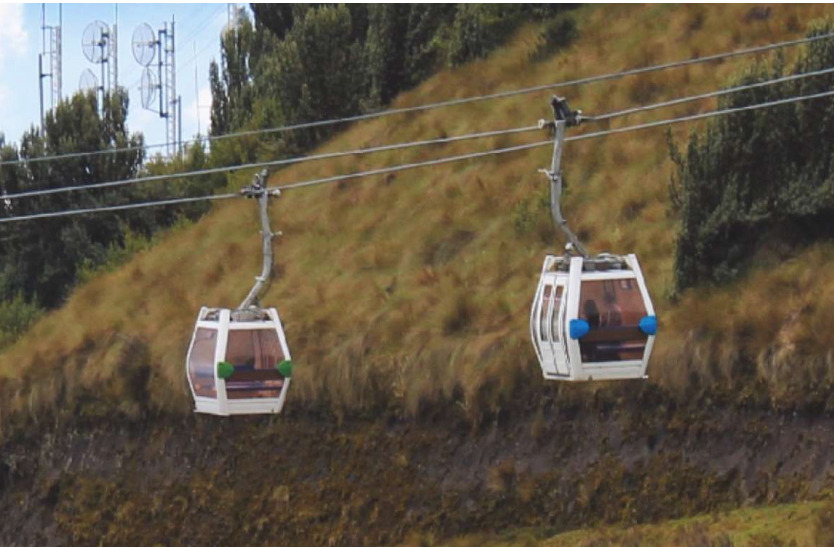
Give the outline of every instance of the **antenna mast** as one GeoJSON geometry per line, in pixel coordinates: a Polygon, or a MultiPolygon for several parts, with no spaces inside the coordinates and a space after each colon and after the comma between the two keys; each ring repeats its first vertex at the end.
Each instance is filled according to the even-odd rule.
{"type": "Polygon", "coordinates": [[[110,76],[113,89],[118,89],[119,86],[118,81],[118,4],[114,4],[114,21],[111,32],[111,38],[109,41],[109,57],[111,61],[109,66],[110,70],[110,76]]]}
{"type": "Polygon", "coordinates": [[[170,24],[165,22],[162,28],[155,33],[148,23],[141,23],[134,31],[132,41],[132,49],[134,60],[145,68],[142,73],[140,89],[142,108],[155,112],[165,120],[166,132],[166,151],[170,158],[181,151],[181,117],[182,101],[177,93],[176,78],[176,56],[175,23],[172,17],[170,24]],[[150,68],[156,58],[156,73],[150,68]],[[158,106],[153,106],[158,96],[158,106]]]}
{"type": "Polygon", "coordinates": [[[48,94],[49,98],[49,109],[54,109],[62,99],[62,40],[61,36],[62,18],[62,5],[58,4],[58,25],[47,25],[46,19],[46,4],[42,4],[42,50],[39,56],[39,78],[41,131],[45,132],[45,104],[44,79],[49,77],[50,83],[48,94]]]}
{"type": "Polygon", "coordinates": [[[178,139],[179,131],[179,100],[176,87],[176,61],[175,22],[173,16],[169,27],[167,22],[159,32],[160,62],[160,79],[162,90],[160,97],[160,115],[165,118],[167,149],[169,157],[173,157],[179,151],[179,143],[178,139]]]}
{"type": "Polygon", "coordinates": [[[96,88],[97,96],[100,92],[99,112],[103,115],[105,101],[118,77],[115,56],[117,51],[115,44],[116,39],[115,30],[102,21],[96,20],[87,25],[83,32],[82,39],[82,51],[85,57],[90,63],[98,64],[100,68],[98,78],[89,68],[84,71],[79,82],[79,87],[84,90],[92,88],[96,88]]]}

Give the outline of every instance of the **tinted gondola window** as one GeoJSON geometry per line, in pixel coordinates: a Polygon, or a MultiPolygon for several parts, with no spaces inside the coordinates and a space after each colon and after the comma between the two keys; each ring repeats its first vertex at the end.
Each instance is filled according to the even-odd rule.
{"type": "Polygon", "coordinates": [[[639,360],[643,358],[647,337],[639,328],[639,320],[646,315],[646,308],[635,279],[587,280],[581,282],[579,317],[586,320],[591,329],[579,342],[583,362],[602,362],[639,360]]]}
{"type": "Polygon", "coordinates": [[[215,361],[215,352],[217,340],[217,331],[213,329],[198,328],[194,340],[188,363],[188,372],[194,391],[197,396],[216,398],[216,393],[214,371],[215,361]]]}
{"type": "Polygon", "coordinates": [[[547,341],[547,338],[549,330],[547,321],[548,317],[548,311],[551,303],[552,287],[551,285],[544,285],[540,311],[540,323],[539,327],[540,337],[541,341],[547,341]]]}
{"type": "Polygon", "coordinates": [[[553,312],[548,312],[552,318],[551,325],[551,340],[556,343],[562,343],[561,339],[559,326],[560,310],[563,292],[563,286],[556,286],[553,296],[553,312]]]}
{"type": "Polygon", "coordinates": [[[251,330],[230,330],[226,354],[226,361],[233,365],[235,370],[232,376],[226,380],[227,398],[232,399],[261,398],[274,398],[279,396],[284,379],[275,367],[285,359],[277,332],[274,328],[251,330]]]}

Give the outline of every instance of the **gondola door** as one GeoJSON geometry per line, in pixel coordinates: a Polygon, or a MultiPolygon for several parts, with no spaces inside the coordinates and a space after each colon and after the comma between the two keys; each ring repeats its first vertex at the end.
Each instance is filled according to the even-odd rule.
{"type": "Polygon", "coordinates": [[[552,276],[544,281],[536,312],[535,333],[541,353],[541,362],[545,376],[550,377],[565,377],[569,375],[567,359],[564,343],[564,332],[560,325],[560,319],[565,315],[565,278],[552,276]]]}

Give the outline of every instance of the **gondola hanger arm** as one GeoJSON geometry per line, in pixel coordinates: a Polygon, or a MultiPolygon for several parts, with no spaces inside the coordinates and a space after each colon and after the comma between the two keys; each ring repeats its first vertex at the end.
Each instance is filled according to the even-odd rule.
{"type": "Polygon", "coordinates": [[[554,135],[554,147],[550,169],[544,169],[538,170],[547,176],[550,181],[551,194],[550,198],[551,211],[554,222],[564,233],[568,241],[567,251],[574,250],[586,259],[590,256],[574,232],[569,228],[561,210],[562,185],[561,158],[564,144],[566,128],[580,125],[583,120],[581,110],[570,110],[566,99],[554,95],[551,101],[554,117],[553,121],[540,120],[539,124],[540,128],[552,128],[554,135]]]}
{"type": "Polygon", "coordinates": [[[244,187],[240,190],[242,196],[258,200],[261,227],[263,262],[261,274],[255,278],[255,283],[246,297],[241,303],[238,309],[246,310],[258,304],[261,293],[272,275],[273,259],[272,239],[281,233],[273,233],[270,227],[268,211],[269,198],[279,197],[282,192],[278,189],[268,190],[266,183],[269,172],[265,169],[255,175],[251,185],[244,187]]]}

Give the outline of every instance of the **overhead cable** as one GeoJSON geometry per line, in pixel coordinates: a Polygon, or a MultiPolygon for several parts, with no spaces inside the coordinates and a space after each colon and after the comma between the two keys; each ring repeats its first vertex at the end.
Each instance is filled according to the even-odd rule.
{"type": "Polygon", "coordinates": [[[581,115],[582,121],[600,121],[653,110],[731,94],[752,89],[759,88],[802,79],[834,73],[834,67],[810,72],[789,75],[769,80],[740,85],[705,93],[636,107],[629,108],[600,115],[590,116],[581,115]]]}
{"type": "Polygon", "coordinates": [[[565,141],[575,141],[601,137],[609,135],[665,126],[742,112],[783,105],[810,100],[834,96],[834,90],[809,95],[799,96],[776,100],[768,102],[725,109],[652,122],[619,128],[615,128],[602,131],[588,133],[565,138],[565,141]]]}
{"type": "Polygon", "coordinates": [[[85,190],[106,188],[166,180],[171,180],[258,168],[283,166],[308,161],[330,159],[351,156],[359,156],[374,153],[417,147],[444,144],[455,142],[535,131],[539,130],[537,125],[523,127],[488,131],[470,134],[393,144],[354,150],[325,153],[260,162],[255,162],[233,166],[218,167],[187,172],[146,176],[82,185],[60,187],[20,192],[3,196],[6,199],[12,200],[28,197],[57,194],[85,190]]]}
{"type": "MultiPolygon", "coordinates": [[[[434,165],[485,157],[552,145],[552,140],[546,140],[533,143],[456,156],[401,165],[320,179],[316,179],[267,188],[267,191],[294,189],[361,177],[394,172],[434,165]]],[[[53,218],[65,216],[132,209],[156,206],[170,205],[208,200],[222,200],[240,196],[238,194],[223,194],[198,197],[182,198],[133,204],[51,212],[14,217],[0,218],[0,223],[5,223],[18,221],[53,218]]]]}
{"type": "MultiPolygon", "coordinates": [[[[545,146],[552,146],[552,139],[527,144],[418,162],[347,174],[290,183],[268,188],[266,190],[290,190],[370,176],[390,173],[422,167],[437,165],[532,149],[545,146]]],[[[834,96],[834,90],[810,95],[792,97],[763,103],[709,112],[602,131],[569,137],[564,141],[575,141],[640,130],[705,119],[720,116],[834,96]]],[[[0,218],[0,223],[49,218],[92,213],[113,211],[200,201],[230,199],[239,194],[222,194],[199,197],[184,198],[124,205],[61,211],[6,218],[0,218]]]]}
{"type": "MultiPolygon", "coordinates": [[[[605,81],[720,60],[806,44],[821,40],[834,38],[834,32],[819,35],[747,48],[644,67],[629,69],[622,71],[494,93],[448,100],[407,107],[386,109],[356,115],[317,121],[311,121],[270,128],[243,131],[182,141],[186,143],[198,143],[250,136],[285,132],[302,129],[307,129],[379,118],[391,115],[398,115],[483,101],[510,97],[566,87],[605,81]]],[[[85,152],[78,152],[1,162],[0,165],[24,164],[106,154],[166,147],[165,142],[140,146],[117,148],[85,152]]]]}
{"type": "MultiPolygon", "coordinates": [[[[352,156],[424,146],[443,144],[460,141],[533,131],[538,130],[537,126],[524,127],[489,131],[464,135],[393,144],[363,149],[309,155],[262,162],[256,162],[235,166],[221,167],[170,174],[145,176],[105,182],[28,191],[7,195],[6,199],[16,199],[34,196],[66,193],[76,191],[114,187],[165,180],[173,180],[191,177],[238,171],[252,168],[275,167],[310,161],[352,156]]],[[[600,121],[725,95],[742,91],[818,76],[834,73],[834,67],[805,73],[789,75],[759,82],[750,83],[710,92],[621,110],[594,116],[581,116],[584,121],[600,121]]]]}

